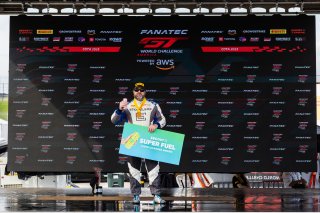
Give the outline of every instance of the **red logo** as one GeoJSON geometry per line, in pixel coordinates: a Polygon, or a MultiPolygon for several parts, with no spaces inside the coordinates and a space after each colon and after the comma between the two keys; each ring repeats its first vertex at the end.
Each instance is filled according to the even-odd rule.
{"type": "Polygon", "coordinates": [[[185,40],[188,38],[182,37],[147,37],[149,38],[145,38],[141,39],[139,43],[145,45],[144,48],[170,48],[176,41],[181,40],[185,40]]]}

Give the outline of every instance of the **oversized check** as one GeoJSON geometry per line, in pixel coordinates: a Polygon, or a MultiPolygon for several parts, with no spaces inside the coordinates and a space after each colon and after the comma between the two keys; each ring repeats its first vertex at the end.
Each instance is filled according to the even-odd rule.
{"type": "Polygon", "coordinates": [[[185,135],[183,134],[168,131],[164,130],[158,129],[151,133],[148,131],[148,127],[133,124],[125,123],[122,135],[122,138],[120,146],[119,153],[120,154],[148,159],[171,164],[179,165],[185,135]]]}

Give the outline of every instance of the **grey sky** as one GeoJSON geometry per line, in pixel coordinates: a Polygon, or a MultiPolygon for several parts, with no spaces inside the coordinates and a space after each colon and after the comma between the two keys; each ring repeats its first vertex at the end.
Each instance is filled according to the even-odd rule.
{"type": "Polygon", "coordinates": [[[0,77],[3,78],[8,77],[9,67],[9,16],[5,15],[0,15],[0,40],[1,44],[0,49],[0,77]]]}

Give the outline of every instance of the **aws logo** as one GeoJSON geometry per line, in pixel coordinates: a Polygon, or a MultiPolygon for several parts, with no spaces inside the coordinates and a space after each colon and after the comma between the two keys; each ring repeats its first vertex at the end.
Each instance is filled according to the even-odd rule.
{"type": "Polygon", "coordinates": [[[160,70],[165,70],[163,71],[171,70],[175,68],[175,64],[174,59],[157,59],[155,63],[155,67],[160,70]]]}

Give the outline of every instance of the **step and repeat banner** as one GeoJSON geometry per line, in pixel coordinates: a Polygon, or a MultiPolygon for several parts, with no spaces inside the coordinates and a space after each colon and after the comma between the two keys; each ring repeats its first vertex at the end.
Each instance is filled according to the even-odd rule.
{"type": "Polygon", "coordinates": [[[110,118],[122,99],[132,100],[134,82],[145,82],[146,97],[159,104],[168,123],[163,130],[184,134],[185,136],[179,165],[161,163],[161,171],[192,172],[309,171],[316,171],[316,149],[315,18],[311,16],[277,17],[210,17],[201,16],[187,17],[134,17],[130,16],[110,17],[11,17],[10,24],[9,156],[9,169],[17,171],[66,172],[90,172],[97,166],[107,172],[127,172],[127,156],[118,154],[124,124],[112,125],[110,118]]]}

